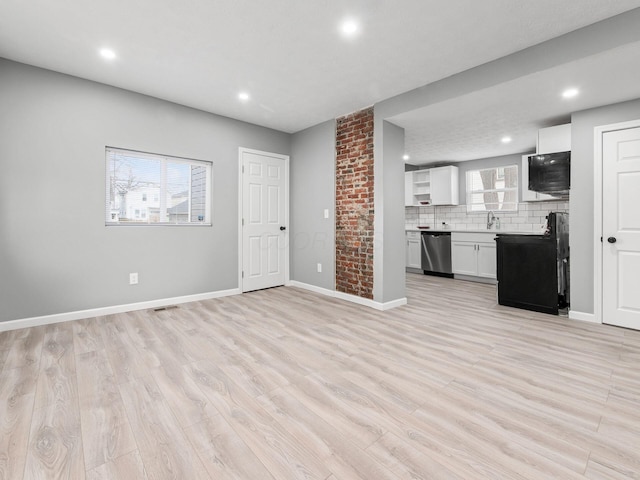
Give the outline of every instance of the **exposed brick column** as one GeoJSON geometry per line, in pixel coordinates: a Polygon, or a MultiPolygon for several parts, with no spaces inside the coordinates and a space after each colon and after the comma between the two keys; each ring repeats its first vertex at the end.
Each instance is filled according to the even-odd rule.
{"type": "Polygon", "coordinates": [[[374,112],[372,107],[337,119],[336,130],[336,290],[368,299],[373,299],[373,252],[374,230],[374,159],[373,152],[374,112]]]}

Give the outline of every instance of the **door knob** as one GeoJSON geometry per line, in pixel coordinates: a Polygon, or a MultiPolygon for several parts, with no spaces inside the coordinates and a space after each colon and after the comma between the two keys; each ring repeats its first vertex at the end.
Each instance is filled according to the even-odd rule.
{"type": "Polygon", "coordinates": [[[286,230],[286,227],[284,226],[280,226],[280,230],[282,231],[286,230]]]}
{"type": "Polygon", "coordinates": [[[614,237],[608,237],[607,241],[612,244],[615,243],[616,243],[617,239],[614,237]]]}

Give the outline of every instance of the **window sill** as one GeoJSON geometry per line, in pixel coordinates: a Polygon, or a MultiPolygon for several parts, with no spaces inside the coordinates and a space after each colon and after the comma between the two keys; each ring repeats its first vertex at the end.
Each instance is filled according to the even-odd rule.
{"type": "Polygon", "coordinates": [[[172,223],[164,223],[130,222],[124,223],[105,223],[105,226],[110,227],[138,227],[142,226],[147,227],[211,227],[213,223],[208,223],[204,222],[200,223],[184,223],[180,224],[172,223]]]}

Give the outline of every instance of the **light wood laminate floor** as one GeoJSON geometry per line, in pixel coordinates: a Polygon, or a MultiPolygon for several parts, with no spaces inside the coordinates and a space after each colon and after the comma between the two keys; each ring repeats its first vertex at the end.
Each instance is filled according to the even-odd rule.
{"type": "Polygon", "coordinates": [[[0,333],[0,479],[318,479],[322,480],[431,479],[640,479],[640,332],[586,323],[496,305],[495,286],[408,274],[409,305],[383,312],[289,287],[188,304],[162,312],[142,311],[0,333]]]}

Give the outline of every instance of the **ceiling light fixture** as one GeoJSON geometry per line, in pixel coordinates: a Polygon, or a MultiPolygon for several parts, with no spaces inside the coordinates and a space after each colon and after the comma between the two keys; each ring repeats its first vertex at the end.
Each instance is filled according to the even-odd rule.
{"type": "Polygon", "coordinates": [[[504,136],[501,140],[502,143],[507,144],[511,142],[512,140],[512,138],[508,136],[504,136]]]}
{"type": "Polygon", "coordinates": [[[562,97],[567,99],[570,98],[576,97],[579,93],[579,90],[576,88],[571,88],[564,90],[562,94],[562,97]]]}
{"type": "Polygon", "coordinates": [[[403,158],[404,161],[406,161],[410,159],[410,156],[408,154],[404,154],[402,158],[403,158]]]}
{"type": "Polygon", "coordinates": [[[116,58],[116,54],[112,49],[106,48],[102,48],[99,53],[104,59],[109,60],[113,60],[116,58]]]}
{"type": "Polygon", "coordinates": [[[240,92],[238,95],[238,99],[244,102],[248,101],[250,99],[250,95],[246,92],[240,92]]]}
{"type": "Polygon", "coordinates": [[[345,20],[341,25],[340,29],[343,35],[348,37],[352,37],[353,36],[358,32],[359,28],[358,23],[353,20],[345,20]]]}

